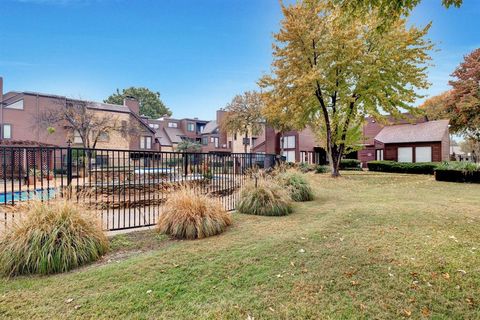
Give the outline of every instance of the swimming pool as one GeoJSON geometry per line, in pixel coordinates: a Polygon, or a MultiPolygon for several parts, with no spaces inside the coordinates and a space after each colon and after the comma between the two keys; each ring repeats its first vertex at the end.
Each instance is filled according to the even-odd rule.
{"type": "Polygon", "coordinates": [[[169,168],[146,168],[142,169],[138,169],[134,170],[135,174],[149,174],[156,173],[167,174],[172,173],[176,170],[169,168]]]}
{"type": "Polygon", "coordinates": [[[4,193],[0,193],[0,204],[5,203],[10,203],[20,201],[32,200],[36,199],[41,200],[46,200],[54,198],[56,192],[55,188],[43,189],[40,188],[35,190],[21,191],[17,191],[4,193]]]}

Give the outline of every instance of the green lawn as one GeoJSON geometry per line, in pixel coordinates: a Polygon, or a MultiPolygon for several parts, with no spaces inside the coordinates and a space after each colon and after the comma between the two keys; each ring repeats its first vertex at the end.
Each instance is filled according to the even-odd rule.
{"type": "Polygon", "coordinates": [[[279,319],[360,318],[391,319],[395,318],[480,319],[480,185],[435,182],[432,176],[344,172],[343,177],[335,180],[325,175],[310,175],[318,196],[315,201],[295,205],[294,213],[286,217],[260,217],[234,214],[234,225],[223,235],[198,241],[172,241],[150,232],[118,236],[113,241],[113,252],[101,262],[67,274],[45,277],[25,277],[9,280],[0,280],[0,318],[96,318],[174,319],[185,318],[279,319]]]}

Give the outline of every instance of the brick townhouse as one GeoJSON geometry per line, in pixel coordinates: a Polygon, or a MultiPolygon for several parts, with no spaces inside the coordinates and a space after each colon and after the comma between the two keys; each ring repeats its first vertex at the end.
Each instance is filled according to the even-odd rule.
{"type": "MultiPolygon", "coordinates": [[[[362,135],[361,150],[345,156],[362,161],[362,167],[366,167],[367,162],[375,160],[389,160],[403,162],[439,162],[449,160],[449,120],[443,120],[429,121],[427,117],[421,117],[415,118],[405,113],[404,119],[387,118],[386,123],[380,123],[371,117],[365,118],[365,123],[362,129],[362,135]]],[[[289,131],[282,134],[267,126],[262,137],[258,137],[259,142],[251,151],[256,152],[262,152],[280,154],[282,149],[287,162],[301,162],[321,164],[325,164],[329,161],[326,151],[317,143],[312,130],[308,127],[300,131],[289,131]]]]}
{"type": "Polygon", "coordinates": [[[231,144],[227,144],[227,134],[220,129],[220,124],[226,112],[218,109],[215,120],[201,120],[197,118],[188,118],[178,119],[165,116],[157,119],[153,119],[144,117],[143,119],[147,122],[151,129],[155,130],[155,137],[159,144],[162,151],[176,151],[179,143],[185,140],[189,140],[200,144],[203,152],[207,153],[212,152],[231,152],[231,144]]]}
{"type": "Polygon", "coordinates": [[[44,144],[65,147],[69,141],[75,146],[79,147],[83,146],[81,138],[77,132],[71,132],[63,123],[55,123],[49,126],[54,127],[54,132],[48,130],[38,122],[44,112],[61,112],[61,108],[65,108],[69,103],[83,103],[89,111],[98,117],[105,117],[118,124],[118,129],[103,132],[99,137],[96,148],[106,148],[130,150],[158,150],[159,146],[155,139],[155,131],[139,116],[139,102],[132,98],[126,99],[123,105],[117,105],[66,98],[62,96],[32,92],[26,92],[11,91],[3,94],[3,79],[0,77],[0,137],[3,144],[14,144],[21,145],[22,140],[27,145],[44,144]],[[122,132],[121,127],[136,127],[136,135],[130,135],[122,132]]]}

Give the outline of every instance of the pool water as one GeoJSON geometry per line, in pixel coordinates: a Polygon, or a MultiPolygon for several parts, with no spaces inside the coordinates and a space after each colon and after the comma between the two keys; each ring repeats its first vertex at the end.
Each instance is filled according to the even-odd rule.
{"type": "Polygon", "coordinates": [[[0,203],[8,203],[20,201],[32,200],[36,199],[41,200],[45,200],[52,199],[55,195],[56,192],[55,188],[44,189],[40,189],[24,191],[17,191],[4,193],[0,193],[0,203]]]}

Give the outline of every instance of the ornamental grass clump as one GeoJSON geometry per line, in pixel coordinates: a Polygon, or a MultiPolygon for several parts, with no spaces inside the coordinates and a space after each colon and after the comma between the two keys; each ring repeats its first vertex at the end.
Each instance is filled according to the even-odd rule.
{"type": "Polygon", "coordinates": [[[221,204],[208,196],[197,192],[191,187],[184,186],[168,195],[164,210],[160,216],[157,225],[158,231],[178,239],[199,239],[219,234],[226,230],[227,227],[232,224],[232,219],[230,214],[225,210],[221,204]]]}
{"type": "Polygon", "coordinates": [[[252,179],[241,189],[240,200],[237,205],[237,211],[241,213],[248,214],[268,216],[280,216],[287,215],[292,212],[291,200],[289,192],[281,185],[276,181],[270,178],[264,177],[262,178],[252,179]]]}
{"type": "Polygon", "coordinates": [[[289,190],[292,200],[298,202],[309,201],[313,200],[314,196],[313,190],[305,176],[306,175],[293,171],[287,171],[279,176],[278,178],[281,184],[289,190]]]}
{"type": "Polygon", "coordinates": [[[84,210],[76,203],[66,200],[58,200],[49,202],[32,201],[26,205],[25,217],[5,233],[0,240],[0,273],[6,276],[13,276],[27,274],[39,274],[43,275],[64,272],[98,259],[108,251],[108,240],[101,227],[98,219],[84,210]]]}

